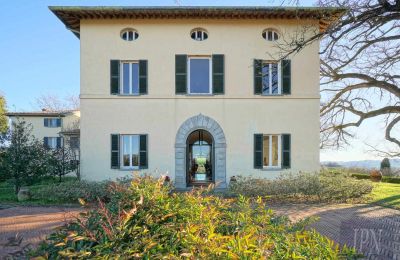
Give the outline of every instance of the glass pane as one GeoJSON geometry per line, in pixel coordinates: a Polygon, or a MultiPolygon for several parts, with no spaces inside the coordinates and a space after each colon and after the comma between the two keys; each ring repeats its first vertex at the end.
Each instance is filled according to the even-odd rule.
{"type": "Polygon", "coordinates": [[[138,63],[133,63],[131,64],[132,68],[132,94],[139,94],[139,67],[138,63]]]}
{"type": "Polygon", "coordinates": [[[209,59],[190,59],[190,93],[194,93],[201,94],[210,93],[210,68],[209,59]]]}
{"type": "Polygon", "coordinates": [[[139,166],[139,136],[137,135],[133,135],[131,141],[132,139],[132,166],[139,166]]]}
{"type": "Polygon", "coordinates": [[[272,34],[273,32],[272,31],[268,31],[268,40],[271,41],[272,41],[272,34]]]}
{"type": "Polygon", "coordinates": [[[270,64],[268,63],[263,63],[262,72],[262,93],[267,95],[270,94],[270,90],[269,81],[270,79],[269,74],[269,70],[270,64]]]}
{"type": "Polygon", "coordinates": [[[129,88],[130,90],[129,83],[129,70],[130,64],[128,63],[123,63],[123,94],[129,94],[129,88]]]}
{"type": "Polygon", "coordinates": [[[129,140],[130,140],[129,136],[123,136],[122,139],[123,145],[122,143],[123,151],[123,166],[130,166],[130,161],[129,163],[130,157],[130,144],[129,140]]]}
{"type": "Polygon", "coordinates": [[[133,31],[129,31],[128,34],[129,35],[128,40],[131,41],[133,40],[133,36],[134,32],[133,31]]]}
{"type": "Polygon", "coordinates": [[[264,136],[263,139],[263,165],[266,166],[270,166],[269,157],[269,138],[271,137],[267,136],[264,136]]]}
{"type": "Polygon", "coordinates": [[[276,63],[272,63],[271,66],[272,84],[272,94],[278,94],[278,64],[276,63]]]}
{"type": "Polygon", "coordinates": [[[271,137],[272,139],[272,166],[278,166],[278,136],[275,135],[271,137]]]}

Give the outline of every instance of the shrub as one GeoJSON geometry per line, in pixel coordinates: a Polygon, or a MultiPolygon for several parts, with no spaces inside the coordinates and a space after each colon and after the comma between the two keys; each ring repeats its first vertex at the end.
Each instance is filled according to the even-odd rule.
{"type": "Polygon", "coordinates": [[[382,178],[382,173],[380,171],[376,170],[372,170],[370,174],[370,178],[372,181],[379,182],[382,178]]]}
{"type": "Polygon", "coordinates": [[[351,177],[358,179],[362,179],[366,180],[367,178],[369,181],[370,177],[369,174],[353,173],[355,174],[351,174],[351,177]]]}
{"type": "Polygon", "coordinates": [[[96,199],[107,200],[109,196],[108,187],[110,183],[108,182],[92,182],[84,181],[73,180],[57,183],[50,183],[31,190],[33,200],[42,200],[40,201],[59,203],[57,202],[78,203],[78,199],[83,199],[88,202],[93,202],[98,200],[96,199]]]}
{"type": "Polygon", "coordinates": [[[282,197],[286,197],[309,200],[328,201],[338,201],[342,202],[351,199],[359,198],[371,192],[373,187],[370,183],[366,181],[356,180],[346,175],[339,174],[323,173],[310,173],[288,174],[283,174],[276,179],[271,180],[263,179],[255,179],[248,177],[237,177],[237,181],[230,184],[230,191],[234,194],[240,194],[253,197],[260,196],[274,196],[278,198],[282,197]]]}
{"type": "Polygon", "coordinates": [[[100,203],[98,207],[82,215],[79,219],[62,228],[51,236],[32,256],[42,256],[52,259],[62,258],[135,259],[261,259],[269,258],[276,259],[298,258],[303,259],[335,259],[355,256],[355,252],[345,247],[341,249],[330,240],[313,231],[304,230],[305,221],[292,226],[285,217],[276,217],[260,198],[254,200],[241,197],[230,199],[204,194],[205,190],[196,190],[186,193],[171,193],[171,187],[163,184],[163,179],[157,180],[147,177],[133,179],[130,187],[112,184],[111,201],[107,203],[100,203]]]}
{"type": "Polygon", "coordinates": [[[398,177],[383,176],[381,180],[382,182],[391,183],[400,184],[400,178],[398,177]]]}

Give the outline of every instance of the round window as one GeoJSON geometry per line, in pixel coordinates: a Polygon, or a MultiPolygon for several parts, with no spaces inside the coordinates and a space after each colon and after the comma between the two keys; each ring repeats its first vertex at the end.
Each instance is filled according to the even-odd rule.
{"type": "Polygon", "coordinates": [[[121,31],[121,38],[126,41],[132,41],[136,40],[139,36],[139,35],[137,31],[133,29],[125,29],[121,31]]]}
{"type": "Polygon", "coordinates": [[[208,37],[208,33],[203,29],[198,28],[191,31],[191,37],[193,40],[200,41],[206,40],[208,37]]]}
{"type": "Polygon", "coordinates": [[[277,31],[273,29],[267,29],[263,31],[262,36],[265,40],[270,41],[275,41],[279,39],[279,35],[277,31]]]}

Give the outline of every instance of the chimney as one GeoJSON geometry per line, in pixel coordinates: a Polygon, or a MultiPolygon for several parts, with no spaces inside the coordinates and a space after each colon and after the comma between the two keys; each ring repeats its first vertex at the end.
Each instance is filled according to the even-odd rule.
{"type": "Polygon", "coordinates": [[[46,108],[42,108],[42,112],[46,112],[48,110],[46,108]]]}

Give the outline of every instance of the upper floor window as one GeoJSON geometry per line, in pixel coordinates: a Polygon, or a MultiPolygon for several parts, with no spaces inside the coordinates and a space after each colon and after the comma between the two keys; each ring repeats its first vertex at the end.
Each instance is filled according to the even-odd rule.
{"type": "Polygon", "coordinates": [[[188,60],[188,94],[212,94],[211,88],[212,84],[211,71],[211,57],[189,57],[188,60]]]}
{"type": "Polygon", "coordinates": [[[267,29],[262,32],[262,36],[265,40],[270,41],[275,41],[279,39],[279,35],[277,31],[273,29],[267,29]]]}
{"type": "Polygon", "coordinates": [[[124,61],[123,63],[122,61],[121,78],[120,76],[122,83],[121,94],[125,94],[138,95],[139,93],[139,64],[138,62],[124,61]]]}
{"type": "Polygon", "coordinates": [[[133,29],[125,29],[121,31],[121,38],[126,41],[132,41],[136,40],[139,36],[139,35],[137,31],[133,29]]]}
{"type": "Polygon", "coordinates": [[[262,94],[267,95],[269,95],[280,94],[281,90],[280,89],[279,82],[278,63],[276,62],[263,62],[262,67],[262,94]]]}
{"type": "Polygon", "coordinates": [[[44,118],[44,127],[53,127],[51,128],[61,127],[61,118],[44,118]]]}
{"type": "Polygon", "coordinates": [[[197,28],[191,31],[191,37],[193,40],[200,41],[206,40],[208,38],[208,34],[205,30],[200,28],[197,28]]]}

